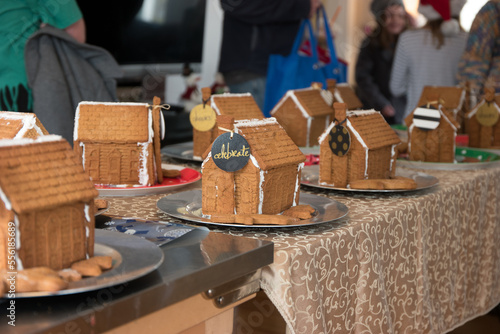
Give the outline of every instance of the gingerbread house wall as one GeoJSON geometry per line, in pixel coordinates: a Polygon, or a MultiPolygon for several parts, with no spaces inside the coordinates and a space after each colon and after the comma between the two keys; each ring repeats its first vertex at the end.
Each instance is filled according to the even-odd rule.
{"type": "Polygon", "coordinates": [[[493,126],[482,126],[477,120],[476,115],[469,118],[465,117],[465,131],[469,136],[469,147],[483,148],[500,147],[500,122],[498,122],[493,126]]]}
{"type": "Polygon", "coordinates": [[[203,155],[209,147],[216,137],[217,129],[217,124],[214,128],[208,131],[200,131],[193,128],[193,156],[197,158],[202,158],[203,155]]]}
{"type": "Polygon", "coordinates": [[[265,180],[263,186],[263,191],[264,195],[262,209],[262,214],[277,214],[299,203],[300,187],[297,186],[297,182],[300,182],[301,172],[297,165],[289,165],[269,170],[265,175],[265,180]]]}
{"type": "MultiPolygon", "coordinates": [[[[278,122],[285,130],[288,135],[297,146],[302,147],[308,146],[308,126],[309,120],[303,114],[291,98],[287,98],[272,116],[275,117],[278,122]]],[[[326,120],[324,118],[321,129],[324,130],[326,120]]],[[[315,137],[310,136],[310,138],[315,138],[317,144],[317,138],[321,133],[321,132],[315,137]]]]}
{"type": "Polygon", "coordinates": [[[298,183],[300,179],[300,172],[297,164],[274,168],[268,171],[263,171],[250,161],[239,171],[232,173],[225,172],[217,167],[210,157],[203,166],[202,191],[203,195],[202,204],[202,212],[207,215],[222,214],[278,214],[294,205],[294,199],[298,204],[299,196],[299,190],[298,183]],[[260,184],[263,176],[264,182],[260,184]],[[262,188],[262,199],[261,196],[261,186],[262,188]]]}
{"type": "Polygon", "coordinates": [[[442,120],[437,128],[433,130],[422,130],[414,126],[410,127],[409,154],[409,159],[414,161],[437,162],[454,162],[455,150],[455,131],[447,121],[442,120]]]}
{"type": "MultiPolygon", "coordinates": [[[[56,270],[70,267],[71,263],[93,256],[94,250],[94,233],[95,225],[94,220],[93,203],[88,202],[65,206],[49,210],[45,210],[24,214],[18,216],[18,229],[16,233],[21,245],[17,252],[22,265],[18,265],[18,269],[46,266],[56,270]],[[86,205],[88,212],[84,213],[86,205]]],[[[6,254],[0,245],[1,255],[6,254]]],[[[0,266],[0,270],[5,268],[0,266]]],[[[0,264],[6,262],[0,261],[0,264]]]]}
{"type": "MultiPolygon", "coordinates": [[[[135,143],[129,144],[113,145],[113,143],[84,143],[84,168],[89,174],[95,184],[140,184],[140,175],[139,171],[143,166],[142,157],[142,147],[135,143]]],[[[147,154],[146,158],[147,178],[145,181],[149,186],[155,184],[154,173],[155,168],[153,159],[154,155],[152,144],[147,144],[147,154]]]]}

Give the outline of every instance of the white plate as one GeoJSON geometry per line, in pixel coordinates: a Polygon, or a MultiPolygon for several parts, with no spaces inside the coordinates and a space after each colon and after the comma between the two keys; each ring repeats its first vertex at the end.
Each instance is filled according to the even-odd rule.
{"type": "Polygon", "coordinates": [[[395,193],[408,192],[426,189],[436,186],[440,181],[435,177],[424,173],[400,168],[396,169],[396,175],[414,179],[417,184],[417,189],[402,189],[386,190],[364,189],[360,189],[340,188],[319,184],[319,165],[312,165],[310,166],[305,166],[302,171],[301,182],[302,185],[323,189],[335,190],[351,192],[365,192],[388,193],[395,193]]]}
{"type": "Polygon", "coordinates": [[[162,184],[152,186],[140,187],[114,187],[100,186],[96,185],[96,188],[99,192],[99,196],[113,196],[117,197],[126,196],[140,196],[160,194],[182,187],[195,182],[201,179],[201,173],[193,169],[187,167],[168,164],[162,164],[162,169],[173,169],[187,172],[186,175],[182,175],[176,178],[165,178],[162,184]]]}
{"type": "Polygon", "coordinates": [[[343,204],[332,199],[312,194],[304,193],[300,192],[300,199],[299,204],[307,204],[311,206],[316,210],[316,214],[311,218],[307,220],[301,220],[299,224],[283,225],[247,225],[224,223],[218,223],[210,221],[209,219],[201,216],[201,202],[202,194],[200,189],[196,189],[172,194],[162,198],[157,203],[157,207],[167,214],[176,218],[210,225],[226,226],[248,228],[274,228],[293,227],[313,225],[329,222],[340,219],[346,216],[348,212],[348,208],[343,204]]]}
{"type": "MultiPolygon", "coordinates": [[[[132,236],[127,234],[96,229],[95,232],[95,242],[94,255],[99,256],[104,255],[112,257],[113,267],[99,276],[86,278],[76,282],[70,282],[67,289],[53,292],[36,292],[16,293],[15,298],[41,297],[73,294],[96,290],[123,283],[143,276],[151,272],[159,267],[163,261],[164,256],[162,250],[153,243],[140,237],[132,236]]],[[[7,294],[3,296],[7,299],[7,294]]]]}

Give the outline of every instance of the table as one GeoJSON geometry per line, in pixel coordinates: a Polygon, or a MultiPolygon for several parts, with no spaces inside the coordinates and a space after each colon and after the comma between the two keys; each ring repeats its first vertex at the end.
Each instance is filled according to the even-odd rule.
{"type": "MultiPolygon", "coordinates": [[[[10,299],[0,299],[1,315],[4,320],[0,322],[0,333],[120,333],[179,333],[193,326],[198,327],[196,333],[205,333],[207,328],[203,322],[207,320],[212,321],[217,329],[227,325],[230,329],[218,333],[230,333],[232,329],[232,311],[235,305],[253,297],[259,289],[258,280],[261,274],[261,268],[273,262],[273,244],[263,240],[237,237],[220,233],[213,233],[200,227],[161,247],[165,259],[158,269],[137,279],[94,291],[68,295],[33,298],[20,298],[15,300],[16,327],[7,325],[6,315],[10,299]]],[[[108,234],[118,234],[119,232],[103,231],[108,234]]]]}
{"type": "MultiPolygon", "coordinates": [[[[469,320],[487,312],[500,302],[500,229],[500,166],[495,166],[484,170],[454,171],[427,170],[422,172],[439,177],[439,186],[426,190],[402,194],[348,193],[302,187],[303,191],[330,197],[348,206],[350,213],[345,219],[316,226],[289,228],[241,228],[211,227],[211,230],[228,235],[247,237],[274,242],[274,263],[262,269],[261,287],[286,321],[290,333],[441,333],[449,331],[469,320]]],[[[156,209],[156,201],[164,195],[136,198],[112,198],[109,213],[119,215],[125,214],[144,218],[179,222],[156,209]]]]}

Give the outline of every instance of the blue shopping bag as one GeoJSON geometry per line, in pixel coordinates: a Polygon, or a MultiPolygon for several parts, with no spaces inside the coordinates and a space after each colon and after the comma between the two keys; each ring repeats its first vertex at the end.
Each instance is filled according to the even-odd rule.
{"type": "Polygon", "coordinates": [[[321,7],[322,17],[324,21],[328,49],[327,52],[329,62],[326,63],[321,61],[318,55],[317,38],[313,30],[310,20],[307,19],[302,21],[291,52],[288,56],[276,55],[271,55],[269,59],[266,86],[266,92],[263,112],[266,117],[270,117],[270,112],[285,93],[289,90],[310,87],[312,82],[321,82],[326,89],[326,79],[335,79],[339,82],[345,82],[345,78],[342,74],[336,54],[331,33],[329,28],[325,10],[321,7]],[[309,54],[300,51],[306,29],[308,33],[310,52],[309,54]]]}

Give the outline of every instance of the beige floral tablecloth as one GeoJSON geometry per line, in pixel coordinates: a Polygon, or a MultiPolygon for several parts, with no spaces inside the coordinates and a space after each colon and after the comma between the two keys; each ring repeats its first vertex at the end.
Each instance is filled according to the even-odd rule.
{"type": "MultiPolygon", "coordinates": [[[[431,189],[401,194],[350,193],[302,187],[303,191],[329,197],[346,205],[349,209],[348,217],[339,221],[311,226],[292,228],[241,228],[211,227],[214,231],[240,236],[265,239],[275,243],[275,263],[263,269],[262,288],[284,318],[292,333],[444,333],[479,315],[484,314],[500,302],[500,178],[500,165],[481,170],[455,171],[427,170],[423,172],[438,177],[439,185],[431,189]]],[[[157,195],[133,198],[111,198],[109,214],[160,220],[177,221],[156,209],[156,201],[166,195],[157,195]]],[[[187,188],[199,187],[202,183],[195,183],[187,188]]]]}

